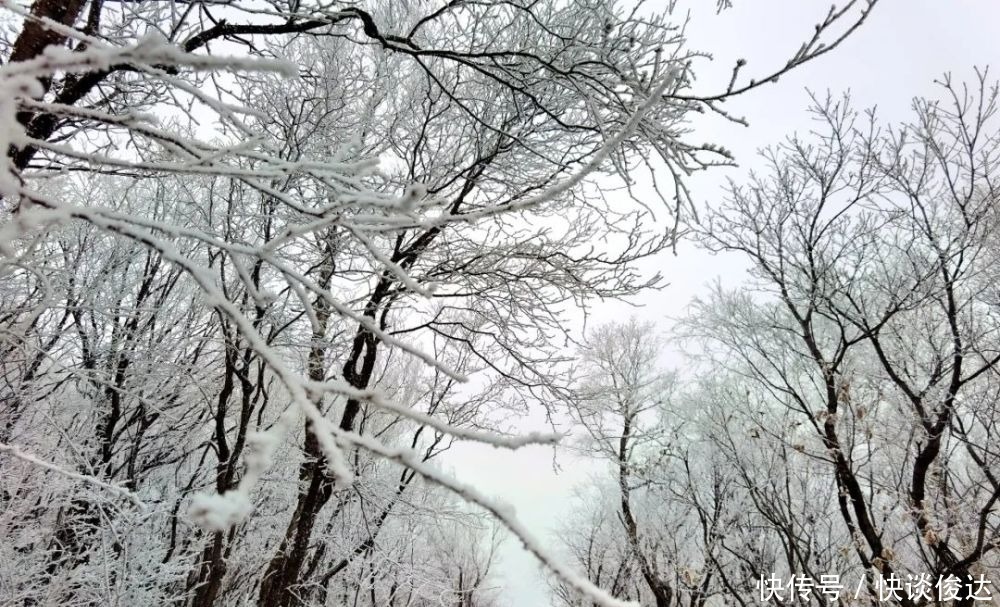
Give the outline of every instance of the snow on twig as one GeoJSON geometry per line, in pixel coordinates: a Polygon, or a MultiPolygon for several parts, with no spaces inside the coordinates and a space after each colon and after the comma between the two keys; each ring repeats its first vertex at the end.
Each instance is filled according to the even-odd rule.
{"type": "Polygon", "coordinates": [[[15,445],[0,443],[0,452],[5,452],[22,461],[54,472],[63,476],[87,483],[113,492],[126,498],[139,508],[145,509],[145,504],[134,493],[123,487],[102,481],[92,476],[78,473],[71,471],[49,462],[23,450],[15,445]]]}
{"type": "Polygon", "coordinates": [[[526,550],[533,554],[549,570],[601,607],[639,607],[638,603],[619,600],[567,566],[547,549],[542,541],[536,538],[519,520],[511,507],[486,496],[474,488],[461,482],[421,461],[421,456],[409,448],[391,448],[371,438],[336,428],[331,424],[327,427],[341,442],[364,449],[376,455],[401,464],[414,471],[426,480],[449,490],[468,502],[475,504],[489,512],[505,527],[521,541],[526,550]]]}

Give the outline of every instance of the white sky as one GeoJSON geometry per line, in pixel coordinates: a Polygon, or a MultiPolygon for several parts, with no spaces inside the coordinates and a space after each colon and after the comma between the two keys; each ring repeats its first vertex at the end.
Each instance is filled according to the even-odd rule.
{"type": "MultiPolygon", "coordinates": [[[[934,80],[950,70],[956,80],[971,80],[973,66],[994,66],[993,78],[1000,78],[1000,54],[996,25],[1000,20],[1000,3],[995,0],[882,0],[864,26],[839,48],[774,83],[727,104],[727,109],[746,116],[752,124],[748,129],[716,119],[699,125],[693,139],[722,144],[736,154],[740,169],[719,169],[691,181],[694,197],[707,205],[719,197],[725,176],[737,178],[755,164],[754,151],[796,131],[809,129],[807,88],[819,93],[851,91],[856,108],[877,106],[882,120],[906,120],[913,96],[935,94],[934,80]]],[[[715,0],[689,0],[679,3],[678,12],[697,5],[700,9],[688,32],[691,48],[711,52],[717,61],[696,66],[699,93],[725,89],[735,59],[748,59],[743,75],[762,75],[785,63],[830,8],[830,0],[735,0],[736,7],[715,17],[715,0]]],[[[551,449],[533,448],[511,453],[474,445],[460,445],[446,455],[445,466],[452,468],[461,479],[509,503],[535,535],[548,538],[567,516],[573,486],[586,482],[594,464],[560,454],[561,473],[553,470],[551,449]]],[[[670,317],[680,316],[689,301],[717,278],[729,283],[741,280],[741,263],[682,246],[676,258],[665,254],[651,263],[672,285],[635,301],[644,307],[634,310],[621,304],[598,305],[594,319],[599,322],[633,313],[656,321],[668,331],[670,317]]],[[[501,550],[500,570],[509,607],[549,607],[548,591],[533,558],[511,541],[501,550]]],[[[524,419],[524,430],[543,429],[544,419],[524,419]]]]}

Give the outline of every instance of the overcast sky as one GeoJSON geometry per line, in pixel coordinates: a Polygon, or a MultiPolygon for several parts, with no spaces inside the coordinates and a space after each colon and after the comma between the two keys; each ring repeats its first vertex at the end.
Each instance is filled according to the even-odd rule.
{"type": "MultiPolygon", "coordinates": [[[[1000,4],[995,0],[882,0],[864,27],[839,48],[774,83],[729,103],[726,108],[750,119],[749,129],[716,120],[699,124],[694,139],[721,144],[736,153],[739,169],[720,169],[692,181],[695,198],[708,205],[719,198],[725,177],[738,178],[755,164],[755,151],[792,133],[809,129],[807,88],[820,93],[851,91],[856,107],[877,106],[883,121],[906,120],[914,96],[937,94],[934,80],[949,70],[957,81],[971,79],[973,66],[992,66],[1000,77],[1000,48],[996,41],[1000,4]]],[[[716,17],[713,0],[690,0],[679,3],[678,13],[701,4],[688,32],[691,48],[713,53],[716,62],[696,64],[698,92],[713,92],[725,88],[732,65],[738,57],[747,59],[746,74],[763,74],[785,63],[829,8],[830,0],[735,0],[736,7],[716,17]]],[[[535,535],[549,538],[567,514],[574,486],[587,482],[592,469],[583,461],[560,455],[561,473],[553,470],[551,450],[538,448],[511,453],[464,445],[455,448],[444,463],[462,479],[510,503],[535,535]]],[[[732,284],[741,280],[741,265],[727,258],[709,255],[682,246],[677,257],[662,255],[653,264],[671,283],[668,288],[634,302],[643,306],[633,311],[622,305],[597,305],[595,319],[599,322],[630,313],[657,321],[667,331],[670,317],[680,316],[686,304],[716,278],[732,284]]],[[[534,559],[510,541],[503,549],[500,567],[505,587],[504,595],[510,607],[548,607],[551,603],[534,559]]],[[[525,430],[539,429],[544,419],[524,419],[525,430]]]]}

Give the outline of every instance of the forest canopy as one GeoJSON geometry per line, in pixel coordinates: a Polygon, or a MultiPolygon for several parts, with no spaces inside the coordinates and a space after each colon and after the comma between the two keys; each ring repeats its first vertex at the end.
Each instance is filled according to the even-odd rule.
{"type": "Polygon", "coordinates": [[[512,535],[549,575],[552,602],[566,607],[750,605],[774,579],[801,580],[770,593],[783,604],[826,604],[829,596],[801,581],[831,575],[861,582],[840,604],[882,603],[887,581],[953,580],[954,594],[917,597],[900,585],[895,600],[906,607],[983,601],[985,578],[996,571],[998,475],[992,434],[997,418],[996,231],[997,85],[985,68],[967,83],[944,77],[935,96],[917,99],[910,121],[889,121],[835,93],[814,96],[815,128],[761,152],[763,169],[731,183],[724,200],[706,203],[691,187],[692,174],[736,163],[727,141],[704,141],[696,116],[743,124],[727,101],[756,94],[787,74],[819,64],[864,26],[877,0],[851,0],[817,8],[814,29],[781,33],[792,52],[755,72],[740,58],[722,82],[696,78],[714,52],[688,43],[688,16],[673,4],[605,0],[255,1],[2,0],[0,38],[0,474],[0,605],[496,606],[509,604],[496,576],[498,547],[512,535]],[[509,505],[449,472],[445,454],[459,441],[489,444],[497,457],[533,444],[571,451],[595,470],[586,507],[570,509],[557,543],[533,534],[509,505]],[[682,243],[739,257],[751,269],[745,283],[698,300],[671,331],[632,318],[580,329],[572,319],[602,300],[628,300],[670,281],[649,266],[682,243]],[[521,432],[516,420],[532,411],[552,420],[552,432],[521,432]],[[681,340],[686,369],[667,370],[661,357],[681,340]]]}

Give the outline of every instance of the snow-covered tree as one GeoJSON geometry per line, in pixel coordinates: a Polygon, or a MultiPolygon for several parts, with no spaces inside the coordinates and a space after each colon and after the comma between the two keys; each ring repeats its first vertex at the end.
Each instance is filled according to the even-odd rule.
{"type": "MultiPolygon", "coordinates": [[[[999,522],[993,507],[1000,496],[992,444],[1000,354],[994,283],[997,192],[993,183],[1000,151],[996,122],[997,88],[984,74],[971,86],[942,81],[942,99],[917,99],[912,123],[882,126],[873,113],[858,114],[845,99],[819,99],[814,109],[820,128],[812,138],[795,137],[767,152],[771,169],[732,189],[728,203],[714,211],[702,236],[709,247],[746,254],[755,280],[749,289],[735,292],[719,290],[696,308],[689,323],[689,335],[707,339],[707,352],[714,364],[740,376],[747,404],[732,423],[726,440],[734,452],[747,437],[781,451],[785,470],[801,487],[783,497],[767,488],[773,478],[760,477],[747,488],[768,493],[794,513],[804,495],[821,496],[815,513],[799,512],[791,524],[808,538],[810,526],[827,517],[825,507],[836,505],[839,529],[821,533],[822,543],[838,543],[876,599],[876,578],[928,575],[934,581],[954,575],[963,585],[961,605],[973,604],[974,579],[997,566],[993,540],[999,522]]],[[[809,564],[797,556],[787,567],[801,572],[809,564]]],[[[915,604],[903,595],[902,605],[915,604]]]]}

